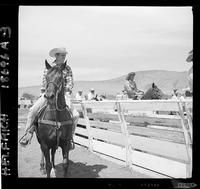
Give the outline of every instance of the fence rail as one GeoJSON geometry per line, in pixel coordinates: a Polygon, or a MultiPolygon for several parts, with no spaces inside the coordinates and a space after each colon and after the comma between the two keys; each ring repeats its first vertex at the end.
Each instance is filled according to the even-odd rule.
{"type": "Polygon", "coordinates": [[[84,146],[88,147],[91,152],[102,154],[124,162],[131,170],[135,165],[169,177],[178,178],[190,178],[192,173],[192,99],[183,101],[171,100],[145,100],[135,101],[131,100],[111,101],[92,101],[74,102],[74,107],[79,111],[80,115],[78,125],[76,129],[75,142],[84,146]],[[155,111],[164,111],[172,112],[176,115],[157,115],[155,111]]]}

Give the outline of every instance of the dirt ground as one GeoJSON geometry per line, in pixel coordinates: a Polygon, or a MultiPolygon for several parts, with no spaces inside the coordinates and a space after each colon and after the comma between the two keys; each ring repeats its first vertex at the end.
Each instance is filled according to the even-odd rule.
{"type": "MultiPolygon", "coordinates": [[[[69,164],[68,178],[150,178],[149,176],[142,174],[138,172],[131,172],[127,167],[123,166],[102,158],[95,154],[90,152],[87,148],[77,145],[74,150],[70,151],[69,156],[70,161],[69,164]]],[[[31,144],[25,148],[18,145],[18,177],[36,177],[40,178],[47,176],[40,173],[40,147],[37,141],[35,133],[31,144]]],[[[63,177],[62,162],[62,157],[61,148],[57,149],[55,157],[56,173],[56,177],[59,178],[63,177]]],[[[20,139],[24,133],[25,127],[25,122],[19,122],[18,127],[18,138],[20,139]]],[[[23,120],[27,115],[26,109],[19,111],[19,120],[23,120]]]]}

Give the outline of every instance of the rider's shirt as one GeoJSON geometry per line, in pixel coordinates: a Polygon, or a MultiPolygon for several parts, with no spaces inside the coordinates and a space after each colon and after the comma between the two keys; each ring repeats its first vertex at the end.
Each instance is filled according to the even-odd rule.
{"type": "Polygon", "coordinates": [[[124,92],[125,90],[129,98],[134,99],[136,98],[136,94],[138,91],[135,81],[127,80],[126,79],[124,86],[124,92]]]}
{"type": "MultiPolygon", "coordinates": [[[[73,79],[73,75],[71,67],[69,65],[65,65],[67,66],[61,71],[63,71],[63,75],[65,83],[65,88],[66,90],[70,90],[71,91],[74,85],[73,79]]],[[[47,71],[49,71],[45,68],[43,75],[43,80],[42,87],[45,88],[46,84],[46,79],[47,71]]]]}
{"type": "Polygon", "coordinates": [[[128,92],[137,92],[138,91],[135,81],[126,80],[124,86],[124,90],[128,92]]]}

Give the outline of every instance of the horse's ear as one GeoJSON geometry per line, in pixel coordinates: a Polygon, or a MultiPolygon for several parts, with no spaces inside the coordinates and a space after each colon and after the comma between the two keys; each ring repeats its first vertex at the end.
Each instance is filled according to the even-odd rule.
{"type": "Polygon", "coordinates": [[[48,71],[51,67],[50,64],[46,61],[48,60],[45,60],[45,65],[48,71]]]}

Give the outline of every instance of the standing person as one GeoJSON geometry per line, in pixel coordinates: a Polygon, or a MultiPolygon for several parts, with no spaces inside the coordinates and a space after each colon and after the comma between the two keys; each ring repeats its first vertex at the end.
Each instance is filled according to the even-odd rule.
{"type": "Polygon", "coordinates": [[[76,93],[75,99],[80,101],[85,100],[85,99],[83,95],[83,92],[84,91],[80,90],[76,93]]]}
{"type": "MultiPolygon", "coordinates": [[[[188,80],[190,93],[193,94],[193,64],[189,70],[188,69],[187,78],[188,80]]],[[[189,52],[189,56],[187,57],[186,61],[189,62],[193,63],[193,50],[189,52]]]]}
{"type": "Polygon", "coordinates": [[[95,90],[92,88],[91,87],[89,94],[88,92],[88,96],[87,100],[95,100],[96,99],[95,90]]]}
{"type": "Polygon", "coordinates": [[[144,94],[144,92],[138,89],[136,83],[134,79],[136,74],[135,72],[131,72],[127,74],[126,80],[124,86],[124,92],[125,90],[128,96],[128,98],[129,98],[134,100],[138,98],[138,96],[140,96],[144,94]]]}
{"type": "MultiPolygon", "coordinates": [[[[34,127],[33,123],[40,109],[45,106],[47,101],[44,94],[46,93],[43,93],[35,103],[29,110],[27,120],[25,134],[20,140],[19,142],[24,148],[28,143],[29,145],[33,136],[34,131],[34,127]]],[[[66,48],[60,47],[62,48],[55,48],[50,51],[49,54],[52,57],[56,59],[53,62],[54,65],[52,66],[58,66],[58,67],[62,66],[65,62],[66,56],[67,53],[66,48]]],[[[68,93],[70,94],[71,92],[74,85],[73,81],[73,77],[72,70],[70,66],[66,64],[66,67],[61,71],[63,71],[63,75],[65,82],[65,88],[66,94],[68,93]]],[[[72,140],[73,142],[73,137],[75,129],[79,115],[77,111],[71,106],[70,101],[68,101],[67,105],[69,106],[73,114],[74,123],[73,127],[72,140]]],[[[46,79],[47,69],[45,68],[43,76],[43,88],[46,88],[46,79]]],[[[74,145],[72,141],[71,145],[71,149],[74,148],[74,145]]],[[[65,96],[66,100],[71,97],[70,96],[69,94],[68,98],[67,95],[65,96]]]]}

